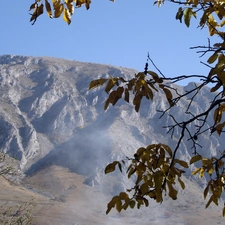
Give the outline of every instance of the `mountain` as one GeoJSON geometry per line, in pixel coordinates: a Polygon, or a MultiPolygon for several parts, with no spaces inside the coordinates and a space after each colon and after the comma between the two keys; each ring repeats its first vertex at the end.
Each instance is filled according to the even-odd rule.
{"type": "MultiPolygon", "coordinates": [[[[144,100],[139,113],[136,113],[132,105],[121,101],[104,112],[104,102],[107,96],[103,89],[88,90],[88,86],[91,80],[103,77],[115,76],[127,79],[132,77],[138,71],[120,67],[45,57],[31,57],[12,55],[2,55],[0,59],[0,149],[10,156],[18,159],[23,176],[19,185],[30,193],[36,193],[46,204],[40,211],[36,212],[39,217],[36,222],[43,225],[43,212],[46,212],[46,205],[53,207],[49,212],[51,216],[45,224],[72,224],[73,214],[80,218],[81,224],[107,224],[104,209],[111,196],[116,194],[130,186],[124,175],[117,173],[108,176],[104,175],[104,168],[110,162],[132,156],[137,148],[154,143],[165,143],[173,147],[179,134],[179,130],[175,130],[173,139],[167,134],[167,129],[161,127],[173,124],[172,118],[166,114],[159,120],[160,113],[156,110],[165,110],[168,106],[162,94],[156,93],[153,101],[144,100]],[[66,214],[54,221],[54,215],[59,214],[66,207],[62,204],[67,204],[66,214]],[[91,217],[86,220],[81,215],[86,208],[91,217]],[[88,203],[92,203],[98,207],[93,206],[87,209],[88,203]],[[66,222],[61,221],[65,219],[72,218],[66,222]],[[90,202],[85,202],[86,195],[90,202]],[[100,218],[95,218],[97,214],[100,218]],[[78,200],[77,204],[74,198],[78,200]]],[[[197,185],[198,177],[191,182],[189,178],[190,171],[186,171],[186,179],[191,188],[186,191],[190,196],[174,203],[166,203],[167,208],[171,204],[175,204],[173,209],[166,209],[167,214],[156,216],[161,213],[159,208],[151,210],[157,213],[153,216],[145,216],[149,209],[137,210],[133,212],[118,214],[114,212],[108,224],[119,224],[120,219],[124,225],[142,221],[142,224],[161,224],[162,220],[168,224],[186,224],[183,218],[190,217],[193,221],[200,218],[198,214],[202,213],[202,205],[199,195],[203,191],[197,185]],[[175,210],[182,211],[179,205],[183,205],[187,214],[175,218],[175,210]]],[[[210,136],[205,134],[198,141],[202,147],[198,151],[205,156],[216,155],[216,149],[225,147],[222,137],[210,136]]],[[[213,96],[208,87],[201,89],[199,96],[194,99],[191,107],[192,113],[201,112],[207,109],[213,96]]],[[[169,112],[176,116],[176,121],[182,121],[191,116],[184,113],[189,102],[188,98],[183,100],[169,112]]],[[[188,160],[192,157],[191,145],[188,141],[184,140],[180,154],[181,158],[188,160]]],[[[189,91],[195,84],[190,82],[187,86],[173,86],[181,92],[189,91]]],[[[211,214],[204,214],[205,218],[218,218],[218,209],[211,209],[211,214]]],[[[194,125],[190,130],[194,132],[194,125]]],[[[209,122],[213,120],[210,116],[209,122]]]]}

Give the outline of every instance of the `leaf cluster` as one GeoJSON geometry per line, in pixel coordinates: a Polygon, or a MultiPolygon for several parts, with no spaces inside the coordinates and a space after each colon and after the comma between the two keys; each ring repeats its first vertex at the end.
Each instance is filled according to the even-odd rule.
{"type": "Polygon", "coordinates": [[[110,104],[115,105],[119,99],[124,98],[125,101],[129,103],[130,101],[130,97],[134,97],[133,98],[132,102],[135,108],[136,112],[138,112],[141,104],[142,98],[144,97],[149,100],[152,100],[154,95],[154,91],[157,92],[160,90],[164,92],[167,100],[171,107],[174,105],[173,98],[172,94],[168,87],[163,83],[163,79],[156,73],[152,71],[148,71],[144,72],[140,72],[133,78],[129,80],[125,80],[123,77],[119,77],[113,78],[111,77],[107,79],[106,78],[102,78],[95,80],[91,81],[89,85],[89,90],[96,88],[105,84],[106,82],[105,91],[108,95],[108,97],[105,103],[104,109],[106,110],[110,104]]]}
{"type": "MultiPolygon", "coordinates": [[[[168,194],[171,199],[176,200],[178,192],[175,187],[176,180],[178,181],[182,189],[185,189],[185,185],[181,178],[182,175],[185,171],[181,168],[188,168],[187,162],[177,159],[173,158],[173,154],[171,149],[167,145],[161,144],[152,144],[145,148],[143,147],[138,149],[133,158],[126,158],[129,164],[126,170],[127,177],[129,178],[133,177],[135,183],[133,188],[129,189],[125,192],[121,192],[118,196],[113,197],[111,201],[108,204],[106,213],[107,215],[114,206],[119,213],[122,209],[125,210],[129,207],[134,208],[136,204],[138,210],[142,205],[149,206],[149,199],[153,199],[160,204],[163,200],[163,194],[168,194]]],[[[105,173],[109,173],[114,171],[117,164],[122,173],[121,163],[117,161],[113,161],[115,162],[108,164],[105,170],[105,173]]],[[[124,165],[126,161],[122,160],[122,165],[124,165]]]]}
{"type": "MultiPolygon", "coordinates": [[[[32,26],[34,24],[39,16],[44,13],[45,9],[47,13],[50,18],[58,18],[62,16],[63,20],[69,25],[71,22],[71,18],[74,13],[75,8],[80,8],[84,4],[87,10],[89,9],[91,4],[91,0],[52,0],[51,4],[48,0],[35,0],[35,1],[30,7],[30,12],[32,9],[33,13],[31,15],[30,22],[32,22],[32,26]]],[[[115,1],[113,0],[109,0],[113,2],[115,1]]]]}

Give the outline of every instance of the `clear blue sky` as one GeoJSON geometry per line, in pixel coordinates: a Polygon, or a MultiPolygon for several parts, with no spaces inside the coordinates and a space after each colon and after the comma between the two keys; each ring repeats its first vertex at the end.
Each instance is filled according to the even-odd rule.
{"type": "Polygon", "coordinates": [[[209,70],[198,62],[201,60],[194,50],[189,49],[190,46],[202,45],[207,44],[207,30],[203,30],[197,29],[197,22],[192,18],[190,29],[175,19],[176,12],[179,6],[167,3],[160,8],[152,5],[154,1],[148,0],[139,1],[137,0],[118,0],[114,3],[107,0],[92,0],[91,8],[87,11],[84,7],[76,10],[73,16],[71,25],[68,26],[61,18],[52,20],[45,14],[41,16],[33,26],[29,22],[30,16],[28,11],[30,6],[35,0],[24,1],[15,0],[1,2],[1,17],[0,22],[1,32],[0,39],[1,43],[0,50],[0,55],[5,54],[17,54],[31,56],[50,56],[81,61],[108,64],[132,68],[139,70],[143,70],[146,60],[147,53],[148,51],[156,64],[166,76],[171,76],[196,73],[203,74],[209,70]]]}

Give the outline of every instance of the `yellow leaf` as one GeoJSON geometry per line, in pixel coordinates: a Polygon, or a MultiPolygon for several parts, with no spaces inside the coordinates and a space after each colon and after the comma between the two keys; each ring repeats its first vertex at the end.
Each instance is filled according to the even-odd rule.
{"type": "Polygon", "coordinates": [[[73,0],[66,0],[65,2],[68,9],[71,15],[73,15],[74,11],[74,9],[73,0]]]}
{"type": "Polygon", "coordinates": [[[49,17],[52,18],[52,12],[50,3],[46,0],[45,0],[45,4],[46,10],[48,14],[49,17]]]}
{"type": "Polygon", "coordinates": [[[201,179],[204,175],[205,170],[206,169],[202,168],[200,170],[200,177],[201,179]]]}
{"type": "Polygon", "coordinates": [[[93,89],[99,86],[104,84],[107,80],[108,79],[103,78],[99,78],[101,79],[94,80],[90,82],[89,86],[89,90],[92,89],[93,89]]]}
{"type": "Polygon", "coordinates": [[[218,124],[215,128],[215,129],[217,132],[220,137],[220,135],[225,125],[225,122],[224,122],[220,124],[218,124]]]}
{"type": "Polygon", "coordinates": [[[215,124],[219,123],[221,121],[222,115],[222,111],[220,107],[219,107],[215,109],[214,114],[214,120],[215,124]]]}
{"type": "Polygon", "coordinates": [[[34,20],[35,21],[39,15],[40,16],[42,13],[43,15],[43,10],[44,6],[42,3],[41,5],[36,7],[30,19],[30,22],[34,20]]]}
{"type": "Polygon", "coordinates": [[[196,168],[196,170],[192,172],[192,175],[194,175],[198,173],[201,169],[202,168],[196,168]]]}
{"type": "Polygon", "coordinates": [[[190,161],[190,165],[202,159],[202,156],[200,155],[196,155],[192,157],[190,161]]]}
{"type": "Polygon", "coordinates": [[[60,7],[61,1],[62,0],[52,0],[54,10],[55,10],[60,7]]]}
{"type": "Polygon", "coordinates": [[[107,165],[105,169],[105,174],[113,172],[115,169],[116,164],[117,166],[118,161],[114,161],[114,162],[107,165]]]}
{"type": "Polygon", "coordinates": [[[211,55],[207,61],[210,65],[211,64],[215,62],[218,56],[218,53],[215,52],[213,55],[211,55]]]}
{"type": "Polygon", "coordinates": [[[86,0],[85,5],[87,10],[90,8],[91,0],[86,0]]]}
{"type": "Polygon", "coordinates": [[[190,25],[190,20],[193,13],[192,12],[192,8],[186,8],[184,11],[184,21],[187,27],[191,26],[190,25]]]}
{"type": "Polygon", "coordinates": [[[71,15],[68,9],[64,8],[64,14],[63,18],[66,23],[67,21],[68,26],[71,22],[71,15]]]}
{"type": "Polygon", "coordinates": [[[64,5],[62,4],[58,5],[60,6],[54,7],[55,9],[54,13],[54,17],[56,18],[60,17],[62,13],[64,10],[64,5]]]}
{"type": "Polygon", "coordinates": [[[117,80],[112,78],[111,77],[108,81],[108,82],[105,88],[105,92],[108,93],[109,93],[112,88],[113,88],[116,83],[117,80]]]}
{"type": "Polygon", "coordinates": [[[34,3],[30,6],[30,12],[32,9],[36,9],[38,5],[36,2],[34,3]]]}

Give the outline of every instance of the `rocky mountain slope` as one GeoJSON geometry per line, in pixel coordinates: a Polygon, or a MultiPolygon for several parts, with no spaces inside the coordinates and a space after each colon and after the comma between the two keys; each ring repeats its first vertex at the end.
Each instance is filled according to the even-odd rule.
{"type": "MultiPolygon", "coordinates": [[[[106,165],[113,160],[131,156],[138,147],[160,142],[173,146],[178,136],[178,129],[174,134],[174,140],[169,135],[165,135],[167,130],[161,127],[172,123],[171,117],[165,116],[158,120],[160,114],[156,110],[165,110],[167,106],[161,94],[154,95],[154,101],[143,101],[140,113],[136,113],[132,105],[121,101],[113,107],[104,112],[103,108],[106,95],[102,89],[88,91],[89,82],[94,79],[102,77],[119,76],[126,78],[132,77],[136,71],[131,69],[90,63],[83,63],[75,61],[45,57],[32,57],[5,55],[0,57],[0,147],[2,151],[19,160],[21,168],[26,177],[23,181],[24,187],[31,189],[51,200],[62,201],[71,197],[70,193],[74,184],[68,181],[68,187],[54,185],[55,179],[46,177],[47,172],[49,168],[59,168],[67,170],[74,175],[67,176],[81,176],[84,181],[80,182],[86,187],[93,188],[90,193],[97,192],[96,196],[117,194],[129,185],[123,175],[117,176],[105,176],[103,172],[106,165]],[[45,185],[42,181],[46,180],[45,185]]],[[[215,149],[220,145],[221,151],[225,146],[223,139],[213,135],[209,139],[207,135],[203,135],[199,141],[202,147],[199,151],[205,155],[216,155],[215,149]]],[[[212,99],[212,95],[208,88],[204,88],[192,104],[192,112],[200,112],[206,109],[212,99]]],[[[185,111],[188,101],[184,99],[179,103],[179,107],[172,108],[170,112],[175,115],[177,120],[182,121],[186,116],[185,111]]],[[[190,143],[185,140],[182,145],[181,158],[191,159],[190,143]]],[[[194,83],[190,83],[186,87],[176,86],[181,92],[190,90],[194,83]]],[[[48,224],[64,224],[61,222],[51,222],[48,224]]],[[[187,179],[190,172],[186,171],[187,179]]],[[[192,188],[188,193],[193,193],[192,188]]],[[[185,224],[178,221],[177,224],[185,224]]]]}

